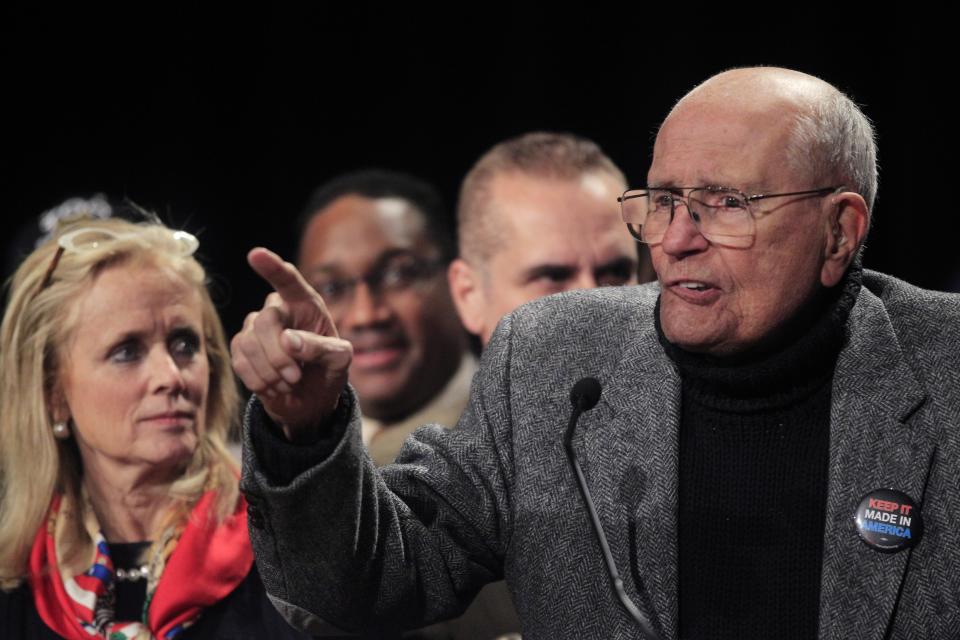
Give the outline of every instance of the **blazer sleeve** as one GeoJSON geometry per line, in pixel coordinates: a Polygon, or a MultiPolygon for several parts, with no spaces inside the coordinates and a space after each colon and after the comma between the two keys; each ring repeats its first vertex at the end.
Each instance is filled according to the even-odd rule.
{"type": "Polygon", "coordinates": [[[269,446],[270,422],[254,398],[245,418],[242,488],[250,505],[250,532],[259,571],[271,600],[291,623],[314,633],[371,632],[412,628],[459,615],[485,583],[501,579],[512,528],[510,501],[512,470],[510,371],[510,321],[506,318],[485,351],[480,369],[473,382],[470,401],[455,430],[423,426],[408,440],[395,463],[378,471],[366,453],[360,437],[360,415],[354,392],[348,386],[346,407],[332,431],[341,437],[298,453],[296,474],[284,473],[283,456],[269,446]],[[311,466],[302,463],[305,454],[317,457],[311,466]]]}

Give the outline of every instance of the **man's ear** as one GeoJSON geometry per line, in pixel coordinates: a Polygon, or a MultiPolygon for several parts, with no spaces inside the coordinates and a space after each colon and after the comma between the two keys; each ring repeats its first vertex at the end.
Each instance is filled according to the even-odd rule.
{"type": "Polygon", "coordinates": [[[484,309],[486,305],[485,294],[482,285],[482,274],[460,257],[452,261],[448,269],[448,281],[451,295],[462,324],[471,334],[482,335],[484,327],[484,309]]]}
{"type": "Polygon", "coordinates": [[[866,235],[869,226],[870,212],[864,199],[860,194],[846,191],[829,197],[828,204],[831,208],[827,221],[828,227],[826,236],[824,262],[821,271],[821,283],[826,287],[832,287],[838,284],[859,250],[866,235]]]}

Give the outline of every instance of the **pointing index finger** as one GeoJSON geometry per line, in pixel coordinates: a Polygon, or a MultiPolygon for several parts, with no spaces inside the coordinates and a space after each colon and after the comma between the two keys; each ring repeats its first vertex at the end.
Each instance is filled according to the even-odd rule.
{"type": "Polygon", "coordinates": [[[287,302],[299,301],[314,296],[315,292],[296,268],[268,249],[259,247],[250,251],[248,255],[248,262],[255,272],[259,275],[287,302]]]}

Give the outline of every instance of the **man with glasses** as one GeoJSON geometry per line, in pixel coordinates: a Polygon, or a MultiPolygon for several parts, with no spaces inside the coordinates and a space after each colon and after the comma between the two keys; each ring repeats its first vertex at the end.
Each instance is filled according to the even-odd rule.
{"type": "MultiPolygon", "coordinates": [[[[419,426],[433,422],[449,428],[455,425],[466,404],[477,359],[467,350],[466,335],[459,323],[444,276],[454,251],[449,219],[436,190],[424,181],[399,172],[368,170],[336,177],[314,191],[302,216],[298,268],[321,296],[342,338],[350,342],[354,353],[348,375],[361,403],[361,436],[375,465],[380,466],[393,462],[407,437],[419,426]]],[[[502,585],[487,587],[462,618],[416,631],[415,637],[488,640],[519,628],[507,591],[502,585]]]]}
{"type": "Polygon", "coordinates": [[[457,319],[443,276],[454,251],[449,219],[436,189],[421,180],[398,172],[369,170],[337,176],[314,191],[302,215],[297,267],[324,300],[342,338],[354,346],[349,378],[358,395],[363,417],[362,436],[377,466],[392,462],[407,436],[422,424],[435,423],[453,427],[465,406],[476,361],[467,351],[466,336],[457,319]]]}
{"type": "MultiPolygon", "coordinates": [[[[957,296],[926,291],[859,266],[877,186],[875,145],[869,121],[849,98],[818,78],[785,69],[751,67],[713,76],[678,102],[659,129],[646,185],[622,195],[623,216],[637,237],[649,244],[659,285],[591,290],[542,299],[507,315],[491,339],[458,430],[419,432],[391,472],[378,476],[357,445],[355,401],[341,379],[349,356],[330,332],[306,335],[298,355],[316,364],[329,382],[325,396],[288,406],[267,397],[249,412],[244,490],[266,507],[265,524],[251,530],[267,589],[292,619],[350,629],[381,629],[451,613],[484,582],[505,574],[526,632],[536,637],[776,638],[954,638],[960,614],[960,491],[960,350],[960,301],[957,296]],[[571,441],[631,609],[614,592],[562,443],[572,386],[589,375],[603,388],[597,406],[582,416],[571,441]],[[336,576],[343,592],[315,589],[305,576],[336,576]],[[313,495],[308,523],[291,504],[313,495]],[[285,570],[279,546],[297,557],[297,572],[285,570]]],[[[293,269],[258,249],[250,261],[294,309],[325,317],[293,269]]],[[[260,344],[274,345],[284,326],[238,335],[234,348],[240,377],[272,392],[247,372],[260,344]]]]}

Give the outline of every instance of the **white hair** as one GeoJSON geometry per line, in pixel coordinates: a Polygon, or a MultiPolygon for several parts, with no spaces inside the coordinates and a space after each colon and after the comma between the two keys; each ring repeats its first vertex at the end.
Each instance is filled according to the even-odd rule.
{"type": "MultiPolygon", "coordinates": [[[[799,111],[787,150],[788,161],[794,169],[806,172],[816,180],[839,181],[843,186],[860,194],[866,201],[868,208],[872,210],[878,187],[877,149],[874,129],[869,119],[850,98],[838,90],[834,89],[812,99],[808,106],[799,111]]],[[[830,186],[817,184],[812,186],[830,186]]]]}

